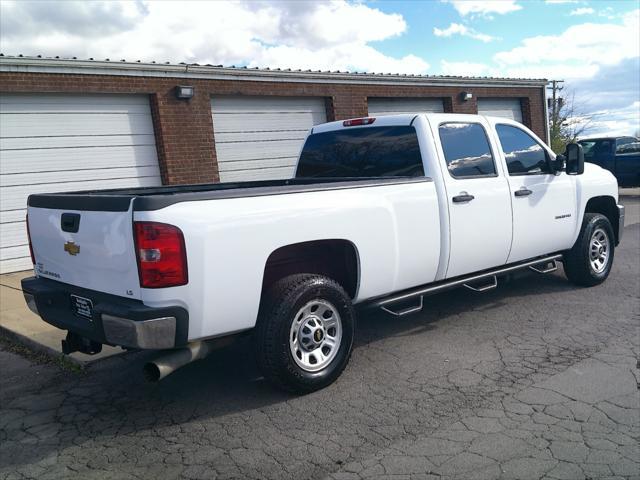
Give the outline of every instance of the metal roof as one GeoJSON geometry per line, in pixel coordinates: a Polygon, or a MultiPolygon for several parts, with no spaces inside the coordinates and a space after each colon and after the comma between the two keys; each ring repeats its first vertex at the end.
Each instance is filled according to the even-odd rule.
{"type": "Polygon", "coordinates": [[[472,76],[423,75],[391,73],[332,71],[251,67],[241,66],[229,66],[193,63],[149,62],[90,58],[84,59],[59,57],[29,56],[20,55],[12,56],[0,53],[0,72],[61,73],[141,76],[251,80],[280,81],[397,84],[439,85],[536,86],[544,86],[549,82],[545,79],[509,78],[472,76]]]}

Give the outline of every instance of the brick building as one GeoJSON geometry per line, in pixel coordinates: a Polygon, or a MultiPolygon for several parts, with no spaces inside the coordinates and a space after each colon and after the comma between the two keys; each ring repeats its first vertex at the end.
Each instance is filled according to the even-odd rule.
{"type": "Polygon", "coordinates": [[[306,131],[315,124],[339,119],[402,112],[425,111],[502,115],[521,121],[546,141],[548,137],[546,117],[545,80],[448,77],[233,68],[205,65],[167,64],[0,56],[0,174],[2,189],[0,200],[0,272],[30,268],[24,222],[26,199],[30,193],[90,189],[291,177],[294,164],[306,131]],[[177,98],[178,86],[193,87],[192,98],[177,98]]]}

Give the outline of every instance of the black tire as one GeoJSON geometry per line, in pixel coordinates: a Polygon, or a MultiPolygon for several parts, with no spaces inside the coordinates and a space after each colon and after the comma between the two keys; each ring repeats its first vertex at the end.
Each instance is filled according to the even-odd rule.
{"type": "Polygon", "coordinates": [[[613,263],[615,247],[615,239],[613,229],[608,219],[603,215],[595,213],[585,213],[583,222],[580,233],[572,249],[564,253],[563,264],[565,273],[568,279],[573,283],[580,286],[590,287],[600,284],[606,280],[609,275],[613,263]],[[594,233],[601,231],[606,235],[608,243],[608,254],[602,268],[597,269],[592,265],[591,258],[591,244],[594,233]]]}
{"type": "Polygon", "coordinates": [[[350,298],[340,284],[325,276],[310,274],[296,274],[281,279],[269,288],[263,297],[254,336],[258,365],[267,380],[276,386],[288,392],[303,394],[321,389],[335,381],[345,368],[351,355],[355,325],[355,313],[350,298]],[[299,310],[315,301],[321,301],[333,307],[337,311],[341,325],[341,340],[336,347],[336,351],[328,364],[318,371],[307,371],[297,363],[303,359],[294,360],[290,339],[294,321],[301,327],[299,310]]]}

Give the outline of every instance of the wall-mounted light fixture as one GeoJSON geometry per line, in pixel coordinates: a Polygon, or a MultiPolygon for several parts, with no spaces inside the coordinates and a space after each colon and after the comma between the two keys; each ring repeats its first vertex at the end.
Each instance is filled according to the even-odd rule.
{"type": "Polygon", "coordinates": [[[463,101],[467,101],[472,99],[473,98],[473,94],[469,92],[462,92],[460,95],[461,100],[463,101]]]}
{"type": "Polygon", "coordinates": [[[180,86],[180,85],[175,87],[175,92],[176,98],[184,100],[187,100],[191,99],[194,95],[194,87],[192,86],[180,86]]]}

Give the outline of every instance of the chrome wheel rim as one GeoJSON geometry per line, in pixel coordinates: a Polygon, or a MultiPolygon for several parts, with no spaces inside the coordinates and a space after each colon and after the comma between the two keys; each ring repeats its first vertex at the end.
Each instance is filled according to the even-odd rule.
{"type": "Polygon", "coordinates": [[[590,242],[589,253],[589,259],[591,267],[596,273],[601,273],[606,269],[610,251],[610,242],[607,234],[603,229],[599,228],[593,232],[590,242]]]}
{"type": "Polygon", "coordinates": [[[340,316],[336,307],[325,300],[316,299],[305,304],[296,314],[291,325],[289,339],[291,353],[294,360],[299,367],[308,372],[315,372],[321,370],[331,363],[336,356],[340,347],[342,336],[342,325],[340,316]]]}

